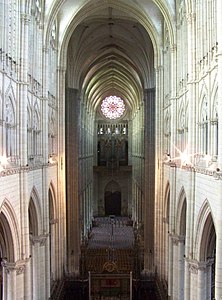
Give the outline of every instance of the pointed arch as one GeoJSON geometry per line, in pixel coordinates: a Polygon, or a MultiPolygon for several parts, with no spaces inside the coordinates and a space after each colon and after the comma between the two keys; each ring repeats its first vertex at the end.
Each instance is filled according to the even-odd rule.
{"type": "Polygon", "coordinates": [[[108,182],[104,189],[105,215],[121,215],[122,210],[121,195],[121,190],[120,186],[116,181],[112,180],[109,182],[108,182]]]}
{"type": "Polygon", "coordinates": [[[163,244],[164,250],[163,258],[164,274],[164,278],[166,284],[168,280],[168,279],[169,257],[169,233],[170,213],[170,184],[168,180],[165,189],[164,197],[163,210],[163,233],[162,231],[163,237],[163,244]]]}
{"type": "Polygon", "coordinates": [[[219,135],[218,118],[218,85],[219,84],[215,83],[212,91],[211,100],[211,112],[210,116],[211,122],[210,121],[211,139],[211,154],[213,157],[213,161],[217,160],[218,152],[219,135]]]}
{"type": "Polygon", "coordinates": [[[177,234],[183,236],[187,235],[186,234],[186,211],[187,205],[186,194],[184,189],[183,186],[179,195],[179,200],[177,208],[177,212],[176,216],[177,216],[176,220],[177,220],[176,226],[177,234]]]}
{"type": "Polygon", "coordinates": [[[16,106],[16,99],[14,90],[12,85],[11,82],[6,90],[5,95],[5,99],[10,98],[12,102],[14,109],[16,106]]]}
{"type": "Polygon", "coordinates": [[[199,137],[198,141],[199,145],[199,150],[200,154],[204,155],[208,154],[209,150],[209,107],[208,98],[207,95],[209,94],[202,90],[202,93],[200,98],[199,107],[199,114],[198,118],[199,132],[199,137]]]}
{"type": "Polygon", "coordinates": [[[54,186],[52,181],[51,180],[48,191],[49,212],[49,228],[50,236],[49,240],[50,256],[50,270],[51,284],[53,283],[57,276],[58,268],[58,259],[59,261],[58,254],[58,229],[57,222],[58,224],[56,205],[56,195],[54,186]]]}
{"type": "Polygon", "coordinates": [[[216,240],[216,233],[214,224],[214,220],[211,208],[209,203],[207,199],[206,199],[203,204],[201,208],[197,219],[196,228],[195,247],[195,251],[197,258],[198,261],[206,261],[209,257],[213,257],[213,253],[215,248],[216,240]]]}
{"type": "Polygon", "coordinates": [[[14,91],[12,86],[10,82],[5,94],[4,105],[4,111],[3,113],[5,122],[11,126],[14,126],[16,122],[16,100],[14,91]]]}
{"type": "Polygon", "coordinates": [[[212,86],[210,94],[211,95],[212,103],[213,104],[215,98],[215,94],[216,96],[218,92],[218,78],[217,74],[216,74],[212,81],[212,86]]]}
{"type": "Polygon", "coordinates": [[[169,109],[168,108],[165,112],[164,119],[164,127],[165,135],[169,135],[170,133],[171,116],[171,113],[169,109]]]}
{"type": "Polygon", "coordinates": [[[199,97],[199,102],[198,100],[199,106],[199,122],[204,122],[206,115],[208,118],[208,104],[209,92],[205,82],[203,82],[200,92],[199,97]],[[204,116],[204,120],[203,118],[204,116]]]}
{"type": "Polygon", "coordinates": [[[165,109],[164,116],[164,129],[165,145],[165,150],[168,154],[170,151],[170,143],[171,127],[171,113],[169,109],[169,107],[166,111],[165,109]]]}
{"type": "Polygon", "coordinates": [[[4,109],[3,114],[3,118],[5,121],[4,131],[5,137],[5,153],[7,157],[14,157],[16,150],[16,104],[15,97],[12,86],[10,84],[5,94],[4,104],[3,109],[4,109]]]}
{"type": "Polygon", "coordinates": [[[179,108],[179,127],[180,129],[184,129],[185,125],[185,119],[186,115],[184,114],[186,114],[185,110],[185,106],[183,101],[182,100],[179,108]]]}
{"type": "Polygon", "coordinates": [[[169,223],[169,219],[170,203],[170,184],[168,180],[165,190],[164,197],[164,218],[166,221],[166,223],[169,223]]]}
{"type": "Polygon", "coordinates": [[[27,126],[31,127],[31,118],[32,114],[30,100],[28,96],[27,107],[27,126]]]}
{"type": "Polygon", "coordinates": [[[51,180],[48,191],[49,207],[49,219],[52,220],[57,218],[56,201],[56,195],[54,186],[52,181],[51,180]]]}
{"type": "Polygon", "coordinates": [[[203,96],[200,103],[200,110],[199,121],[202,122],[206,122],[208,118],[208,103],[206,95],[203,95],[203,96]]]}
{"type": "Polygon", "coordinates": [[[40,128],[40,110],[39,105],[37,101],[35,101],[34,106],[33,122],[33,126],[35,130],[39,130],[40,128]]]}
{"type": "Polygon", "coordinates": [[[19,227],[15,212],[11,204],[8,200],[9,199],[5,199],[2,204],[0,208],[0,232],[1,236],[0,243],[4,243],[0,245],[2,249],[0,250],[4,250],[2,254],[6,257],[8,262],[13,262],[19,259],[20,255],[20,248],[19,231],[19,227]]]}
{"type": "Polygon", "coordinates": [[[218,118],[218,86],[214,91],[212,95],[212,117],[213,119],[218,118]]]}
{"type": "Polygon", "coordinates": [[[32,230],[32,234],[35,236],[39,235],[40,233],[42,228],[41,224],[42,216],[41,207],[39,199],[38,193],[35,187],[33,187],[30,195],[29,208],[29,214],[30,230],[32,230]]]}
{"type": "Polygon", "coordinates": [[[121,192],[121,190],[120,186],[116,181],[112,180],[111,181],[106,184],[108,185],[106,185],[104,190],[106,191],[104,192],[109,191],[117,191],[121,192]]]}

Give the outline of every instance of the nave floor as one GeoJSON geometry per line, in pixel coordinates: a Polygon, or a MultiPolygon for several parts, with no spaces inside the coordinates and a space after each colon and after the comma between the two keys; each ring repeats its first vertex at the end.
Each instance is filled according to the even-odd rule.
{"type": "MultiPolygon", "coordinates": [[[[134,245],[134,232],[131,219],[124,217],[117,217],[113,218],[105,217],[99,217],[93,219],[93,226],[89,236],[88,244],[82,256],[84,267],[87,275],[90,270],[91,276],[91,290],[92,288],[91,299],[89,296],[88,283],[87,279],[84,283],[80,281],[66,284],[66,289],[65,300],[130,300],[129,292],[130,278],[127,284],[122,282],[118,277],[127,274],[129,275],[131,271],[134,272],[136,255],[134,245]],[[107,262],[114,262],[116,267],[110,275],[116,276],[119,286],[112,286],[110,289],[97,282],[95,288],[93,278],[94,274],[101,274],[102,277],[107,275],[110,271],[105,269],[107,262]],[[126,289],[128,294],[124,295],[122,285],[129,285],[126,289]],[[120,293],[115,295],[115,290],[119,289],[120,293]]],[[[133,280],[133,300],[160,300],[156,287],[155,282],[149,282],[143,283],[139,281],[135,285],[135,280],[133,280]]]]}

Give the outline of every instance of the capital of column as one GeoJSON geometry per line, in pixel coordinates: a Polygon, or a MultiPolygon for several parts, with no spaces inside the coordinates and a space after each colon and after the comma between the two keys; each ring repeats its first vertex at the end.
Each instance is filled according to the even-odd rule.
{"type": "Polygon", "coordinates": [[[177,49],[177,45],[175,44],[171,44],[170,47],[171,52],[174,53],[175,53],[177,49]]]}
{"type": "Polygon", "coordinates": [[[50,219],[50,224],[56,224],[60,221],[58,219],[50,219]]]}
{"type": "Polygon", "coordinates": [[[64,73],[66,72],[66,67],[64,66],[58,66],[57,68],[57,72],[64,73]]]}
{"type": "Polygon", "coordinates": [[[164,68],[163,65],[160,65],[155,68],[156,72],[157,73],[161,72],[164,68]]]}
{"type": "Polygon", "coordinates": [[[187,20],[187,23],[190,24],[194,23],[196,19],[196,14],[193,12],[189,12],[186,16],[187,20]]]}
{"type": "Polygon", "coordinates": [[[14,271],[16,271],[16,275],[18,275],[23,274],[25,270],[26,264],[30,259],[28,258],[29,259],[22,260],[18,260],[18,261],[13,263],[9,262],[5,259],[2,260],[1,264],[4,269],[6,272],[8,274],[14,271]]]}
{"type": "Polygon", "coordinates": [[[188,268],[190,273],[194,274],[198,274],[198,262],[195,260],[186,259],[186,260],[188,264],[188,268]]]}
{"type": "Polygon", "coordinates": [[[216,119],[213,119],[209,120],[211,125],[218,125],[218,120],[216,119]]]}
{"type": "Polygon", "coordinates": [[[25,24],[26,25],[28,25],[30,23],[31,19],[30,15],[25,13],[21,13],[21,22],[25,24]]]}
{"type": "Polygon", "coordinates": [[[173,245],[178,246],[179,243],[184,243],[185,241],[185,236],[174,234],[169,234],[169,236],[172,240],[173,245]]]}
{"type": "Polygon", "coordinates": [[[189,269],[190,273],[197,274],[198,274],[199,271],[205,272],[207,271],[207,267],[212,265],[214,261],[214,259],[209,259],[206,261],[200,261],[200,262],[196,260],[186,259],[186,261],[187,261],[189,265],[189,269]]]}
{"type": "Polygon", "coordinates": [[[49,48],[47,46],[43,46],[42,51],[43,49],[43,53],[48,54],[49,52],[49,48]]]}
{"type": "Polygon", "coordinates": [[[163,223],[164,223],[168,224],[168,218],[167,217],[163,217],[162,219],[163,223]]]}
{"type": "Polygon", "coordinates": [[[31,236],[30,239],[33,245],[36,245],[38,242],[40,245],[41,246],[45,246],[47,238],[49,235],[50,234],[41,234],[43,235],[35,236],[31,236]]]}

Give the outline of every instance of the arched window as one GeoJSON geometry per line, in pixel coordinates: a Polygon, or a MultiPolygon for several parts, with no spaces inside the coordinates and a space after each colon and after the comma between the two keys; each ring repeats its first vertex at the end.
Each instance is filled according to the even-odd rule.
{"type": "Polygon", "coordinates": [[[30,104],[28,104],[27,109],[27,154],[29,158],[32,154],[32,149],[31,147],[32,143],[31,139],[32,141],[32,128],[31,115],[31,111],[30,104]]]}
{"type": "Polygon", "coordinates": [[[206,97],[206,95],[203,99],[200,111],[199,130],[199,140],[200,150],[200,154],[204,154],[204,155],[208,154],[209,149],[208,148],[208,103],[206,97]]]}
{"type": "Polygon", "coordinates": [[[34,106],[33,119],[33,151],[32,151],[34,156],[36,156],[40,154],[39,152],[40,146],[40,124],[39,109],[37,104],[36,102],[34,106]]]}
{"type": "Polygon", "coordinates": [[[55,129],[56,131],[55,122],[55,114],[53,109],[49,109],[48,126],[49,126],[48,131],[48,139],[49,151],[49,155],[52,155],[56,153],[55,135],[55,129]]]}
{"type": "Polygon", "coordinates": [[[212,140],[212,144],[211,142],[212,148],[212,153],[211,153],[215,160],[216,157],[217,159],[218,151],[218,101],[217,94],[216,94],[214,103],[213,108],[213,113],[211,122],[212,140]]]}
{"type": "Polygon", "coordinates": [[[188,131],[187,124],[187,115],[186,110],[184,106],[184,103],[182,103],[180,108],[179,115],[179,126],[178,130],[179,140],[179,144],[178,146],[181,152],[183,152],[185,150],[187,142],[187,129],[188,131]]]}
{"type": "Polygon", "coordinates": [[[165,151],[166,153],[170,153],[170,134],[171,136],[170,129],[170,124],[171,120],[170,115],[168,110],[167,110],[165,115],[164,122],[164,129],[165,145],[164,144],[165,151]]]}
{"type": "Polygon", "coordinates": [[[53,191],[52,186],[51,186],[48,192],[49,210],[49,227],[50,237],[49,241],[50,253],[50,272],[51,286],[53,286],[53,282],[56,280],[57,274],[56,275],[57,263],[58,259],[57,252],[58,251],[57,246],[57,222],[55,212],[55,206],[54,200],[55,202],[54,196],[55,196],[53,191]]]}
{"type": "Polygon", "coordinates": [[[12,101],[10,97],[9,96],[6,100],[5,105],[5,135],[6,141],[5,139],[6,155],[8,157],[13,157],[11,156],[15,155],[15,114],[13,105],[12,101]]]}

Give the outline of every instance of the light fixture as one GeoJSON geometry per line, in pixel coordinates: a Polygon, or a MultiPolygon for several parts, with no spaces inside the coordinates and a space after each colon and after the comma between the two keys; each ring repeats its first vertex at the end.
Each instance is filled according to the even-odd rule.
{"type": "Polygon", "coordinates": [[[174,146],[177,151],[180,154],[178,155],[180,156],[174,157],[173,158],[168,155],[170,154],[166,154],[166,158],[168,162],[172,162],[176,163],[174,162],[178,160],[180,161],[180,167],[190,166],[188,167],[192,166],[191,157],[197,155],[195,154],[190,154],[187,152],[187,148],[185,148],[185,150],[183,152],[180,150],[175,146],[174,146]],[[170,161],[169,160],[170,157],[170,161]]]}
{"type": "Polygon", "coordinates": [[[50,155],[48,162],[48,163],[52,164],[54,161],[53,162],[53,157],[50,155]]]}

